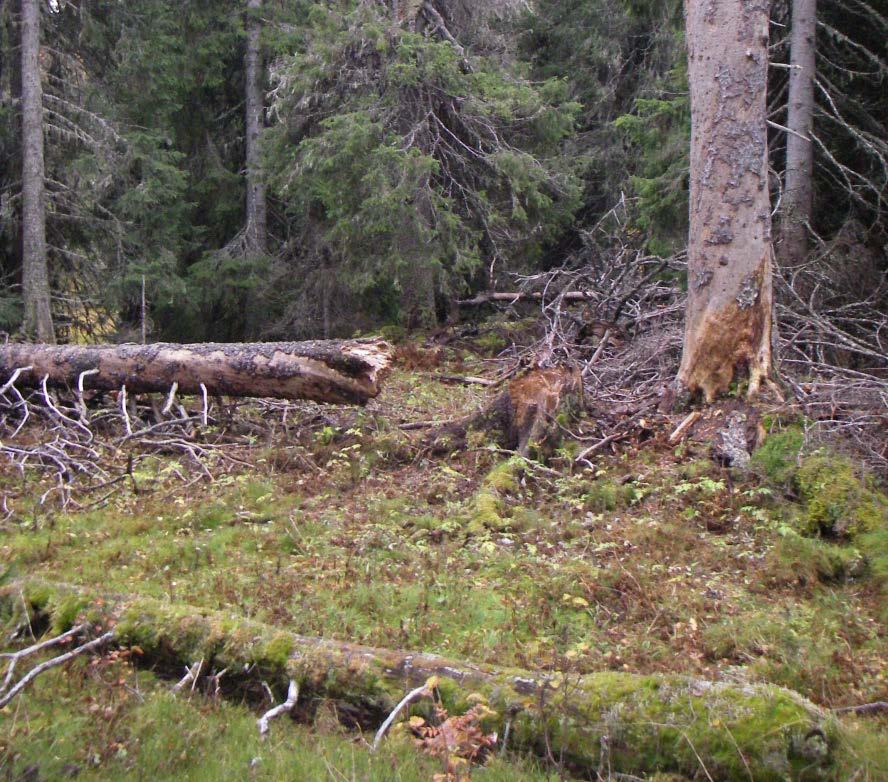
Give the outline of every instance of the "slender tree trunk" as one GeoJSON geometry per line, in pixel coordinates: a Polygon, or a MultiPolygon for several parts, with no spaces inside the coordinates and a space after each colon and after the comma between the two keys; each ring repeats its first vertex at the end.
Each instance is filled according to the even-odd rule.
{"type": "Polygon", "coordinates": [[[816,0],[793,0],[788,109],[787,126],[791,132],[787,136],[786,167],[782,222],[782,257],[790,266],[803,263],[808,253],[808,238],[807,225],[811,219],[813,203],[813,175],[814,155],[812,135],[813,126],[816,37],[816,0]]]}
{"type": "Polygon", "coordinates": [[[768,185],[766,115],[766,93],[768,62],[768,0],[742,0],[738,2],[712,2],[708,0],[685,0],[692,125],[690,168],[690,229],[688,255],[688,297],[683,355],[677,386],[693,394],[702,393],[708,402],[727,389],[735,378],[748,377],[750,395],[756,393],[762,380],[771,374],[772,262],[770,204],[768,185]]]}
{"type": "Polygon", "coordinates": [[[246,143],[247,211],[247,245],[250,251],[265,254],[267,245],[267,218],[266,191],[262,176],[262,167],[259,143],[263,122],[264,110],[263,87],[263,70],[260,47],[261,24],[258,15],[263,0],[248,0],[247,37],[245,60],[246,143]]]}
{"type": "Polygon", "coordinates": [[[23,159],[22,182],[22,272],[24,310],[23,331],[29,337],[48,343],[55,342],[51,312],[45,227],[44,156],[42,91],[39,55],[40,51],[40,0],[21,0],[22,142],[23,159]]]}

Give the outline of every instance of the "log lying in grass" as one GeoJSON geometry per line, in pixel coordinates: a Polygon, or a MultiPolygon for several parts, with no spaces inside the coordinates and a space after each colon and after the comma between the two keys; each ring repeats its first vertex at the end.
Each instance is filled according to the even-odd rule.
{"type": "Polygon", "coordinates": [[[124,385],[129,393],[168,392],[175,382],[180,393],[200,394],[204,385],[208,394],[287,399],[303,399],[332,403],[365,403],[379,393],[381,376],[389,364],[390,352],[388,344],[378,340],[261,343],[207,343],[180,345],[167,343],[90,346],[75,345],[9,344],[0,347],[0,383],[20,368],[31,367],[15,381],[24,386],[37,386],[46,376],[50,385],[76,388],[81,377],[87,389],[118,390],[124,385]]]}
{"type": "Polygon", "coordinates": [[[299,686],[301,704],[319,698],[335,699],[347,713],[368,727],[377,727],[407,691],[435,676],[445,706],[451,714],[463,713],[480,694],[498,714],[487,729],[509,730],[510,747],[560,759],[586,776],[602,769],[634,775],[663,771],[682,773],[696,779],[756,781],[835,778],[841,740],[839,720],[789,690],[772,686],[708,681],[674,675],[649,676],[612,672],[577,675],[546,674],[456,662],[434,655],[371,648],[348,643],[306,637],[215,611],[145,599],[101,596],[73,587],[32,580],[12,583],[0,590],[0,615],[15,623],[15,612],[28,605],[31,625],[42,617],[58,632],[80,617],[114,629],[119,643],[140,646],[148,663],[178,665],[202,658],[210,666],[227,669],[226,682],[270,681],[283,693],[291,679],[299,686]]]}

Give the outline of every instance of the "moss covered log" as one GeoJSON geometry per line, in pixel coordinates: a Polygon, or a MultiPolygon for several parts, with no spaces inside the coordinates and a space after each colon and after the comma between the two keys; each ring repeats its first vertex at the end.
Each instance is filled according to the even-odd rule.
{"type": "Polygon", "coordinates": [[[304,701],[314,696],[336,700],[371,721],[387,713],[406,691],[436,675],[444,704],[453,714],[465,710],[480,694],[496,712],[499,731],[510,721],[510,747],[561,758],[574,768],[594,771],[602,763],[614,770],[636,774],[666,771],[719,780],[837,780],[835,761],[840,723],[793,692],[772,686],[707,681],[672,675],[648,676],[606,671],[582,676],[473,665],[428,654],[379,649],[299,635],[219,612],[139,598],[110,597],[75,587],[30,580],[7,585],[0,592],[0,608],[7,624],[23,623],[25,606],[32,624],[41,619],[59,632],[80,617],[116,630],[119,643],[140,647],[151,664],[180,664],[202,659],[219,668],[226,667],[243,686],[245,677],[276,682],[282,692],[288,679],[298,680],[304,701]]]}
{"type": "Polygon", "coordinates": [[[76,345],[8,344],[0,347],[0,379],[5,380],[22,368],[15,382],[23,386],[38,386],[46,377],[49,385],[76,388],[81,378],[86,389],[113,391],[125,386],[130,393],[168,392],[175,383],[180,393],[199,394],[204,386],[209,394],[287,399],[304,399],[332,403],[364,403],[379,394],[381,378],[390,361],[389,346],[380,340],[365,340],[258,343],[207,343],[180,345],[167,343],[84,346],[76,345]]]}

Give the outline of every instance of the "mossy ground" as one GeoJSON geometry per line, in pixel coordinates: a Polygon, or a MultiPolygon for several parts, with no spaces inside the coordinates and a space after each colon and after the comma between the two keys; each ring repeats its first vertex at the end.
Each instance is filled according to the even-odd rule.
{"type": "MultiPolygon", "coordinates": [[[[430,651],[479,662],[572,672],[600,671],[669,672],[781,684],[829,708],[886,698],[888,662],[883,606],[885,524],[877,512],[885,498],[866,480],[848,494],[867,517],[844,538],[814,533],[805,521],[823,514],[813,494],[801,491],[792,443],[765,452],[763,477],[729,475],[692,446],[675,451],[656,438],[613,456],[600,456],[593,469],[571,469],[567,449],[544,470],[479,441],[446,459],[428,458],[419,440],[397,430],[399,421],[447,420],[480,408],[488,389],[440,384],[426,372],[401,367],[388,381],[384,394],[364,410],[324,409],[320,424],[280,426],[274,439],[238,453],[253,466],[228,471],[213,467],[216,481],[182,488],[179,461],[163,456],[141,463],[136,474],[105,508],[64,513],[37,503],[39,478],[3,475],[16,511],[0,531],[0,556],[9,577],[26,575],[225,610],[291,631],[376,645],[430,651]]],[[[53,675],[0,716],[0,773],[15,778],[31,763],[41,767],[42,778],[57,778],[66,764],[78,766],[89,779],[178,778],[429,779],[434,765],[405,746],[372,759],[353,737],[284,722],[267,745],[258,745],[253,713],[244,706],[174,698],[147,673],[123,672],[128,685],[109,689],[90,667],[78,666],[67,675],[53,675]],[[125,714],[117,733],[90,718],[94,702],[106,709],[109,705],[125,714]]],[[[488,363],[465,349],[446,350],[440,359],[448,371],[481,374],[488,363]]],[[[477,779],[546,779],[546,772],[499,763],[477,779]]],[[[829,519],[841,514],[841,498],[824,506],[829,519]]]]}

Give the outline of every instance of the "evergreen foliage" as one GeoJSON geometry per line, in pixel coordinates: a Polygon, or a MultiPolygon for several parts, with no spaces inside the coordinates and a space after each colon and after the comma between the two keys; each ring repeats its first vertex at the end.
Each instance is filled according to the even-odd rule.
{"type": "MultiPolygon", "coordinates": [[[[149,337],[186,340],[324,336],[395,323],[411,326],[439,321],[457,296],[495,286],[511,288],[510,272],[537,272],[582,254],[588,231],[619,202],[628,216],[632,243],[663,256],[682,251],[686,237],[689,118],[681,6],[674,0],[540,0],[532,5],[508,0],[268,2],[249,13],[246,0],[147,0],[137,3],[84,0],[43,6],[43,70],[47,181],[47,230],[56,322],[63,340],[135,339],[140,333],[144,289],[149,337]],[[244,56],[248,13],[261,24],[268,106],[263,142],[268,195],[268,257],[234,251],[245,226],[244,56]]],[[[866,3],[822,7],[819,17],[815,230],[840,255],[855,246],[867,256],[866,285],[884,273],[885,101],[884,18],[866,3]]],[[[15,333],[21,318],[18,2],[0,6],[0,328],[15,333]]],[[[770,88],[776,124],[781,123],[787,71],[775,67],[770,88]]],[[[770,151],[777,175],[782,165],[783,135],[774,127],[770,151]]],[[[783,28],[774,26],[772,55],[777,62],[787,59],[783,28]]],[[[776,22],[787,24],[790,4],[781,1],[771,11],[776,22]]],[[[827,261],[828,276],[845,262],[827,261]]]]}

